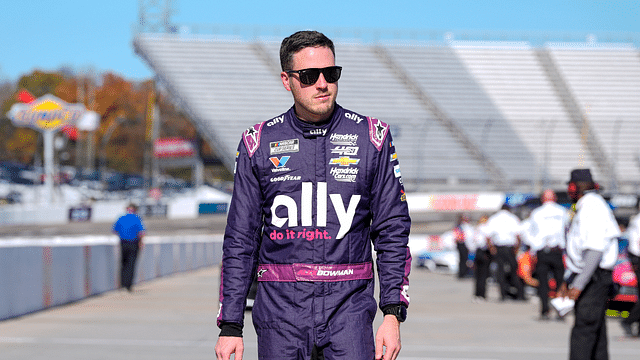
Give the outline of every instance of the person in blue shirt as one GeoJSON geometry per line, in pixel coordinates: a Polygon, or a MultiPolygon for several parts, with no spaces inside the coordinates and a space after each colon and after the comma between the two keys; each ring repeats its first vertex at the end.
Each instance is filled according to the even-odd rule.
{"type": "Polygon", "coordinates": [[[113,225],[113,232],[119,236],[121,248],[121,286],[132,292],[132,287],[133,279],[135,272],[135,264],[139,250],[144,246],[142,240],[145,233],[145,229],[141,219],[137,214],[137,207],[133,204],[129,204],[126,209],[127,213],[119,218],[113,225]]]}

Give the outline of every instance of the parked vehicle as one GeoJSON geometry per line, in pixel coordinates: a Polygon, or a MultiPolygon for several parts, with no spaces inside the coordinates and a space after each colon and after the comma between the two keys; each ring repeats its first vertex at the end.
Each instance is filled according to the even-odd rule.
{"type": "Polygon", "coordinates": [[[459,265],[459,255],[457,249],[456,251],[454,236],[452,231],[448,231],[440,235],[422,235],[410,236],[409,245],[413,256],[416,260],[419,267],[423,267],[431,271],[435,271],[452,274],[457,273],[459,265]]]}

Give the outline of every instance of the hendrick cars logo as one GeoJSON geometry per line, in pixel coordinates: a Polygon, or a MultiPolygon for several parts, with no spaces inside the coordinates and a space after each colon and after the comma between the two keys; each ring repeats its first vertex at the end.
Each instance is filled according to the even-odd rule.
{"type": "Polygon", "coordinates": [[[56,130],[68,124],[75,124],[82,116],[85,112],[84,106],[80,104],[69,104],[52,95],[45,95],[29,104],[17,103],[13,105],[7,115],[16,126],[21,127],[31,127],[40,130],[56,130]]]}

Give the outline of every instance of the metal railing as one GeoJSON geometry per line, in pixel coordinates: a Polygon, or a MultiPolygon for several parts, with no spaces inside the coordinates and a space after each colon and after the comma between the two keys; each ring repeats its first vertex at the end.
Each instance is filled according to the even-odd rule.
{"type": "MultiPolygon", "coordinates": [[[[378,28],[332,27],[320,27],[313,28],[338,41],[354,41],[362,43],[387,43],[436,42],[445,44],[458,41],[515,42],[526,42],[533,46],[539,47],[549,43],[585,43],[630,44],[640,48],[640,33],[632,32],[611,32],[595,31],[591,32],[577,31],[537,31],[495,30],[466,30],[462,29],[454,30],[408,29],[378,28]]],[[[245,40],[266,39],[270,38],[280,40],[296,31],[308,29],[308,26],[272,25],[274,26],[254,25],[212,24],[171,24],[171,26],[153,27],[139,24],[133,27],[134,36],[140,33],[168,33],[186,36],[196,36],[207,35],[245,40]]]]}

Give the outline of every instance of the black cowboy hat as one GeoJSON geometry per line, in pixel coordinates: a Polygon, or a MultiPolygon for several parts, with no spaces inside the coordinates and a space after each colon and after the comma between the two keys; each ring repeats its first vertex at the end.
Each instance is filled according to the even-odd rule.
{"type": "Polygon", "coordinates": [[[568,183],[585,182],[594,183],[590,170],[591,169],[575,169],[571,171],[571,177],[568,183]]]}

